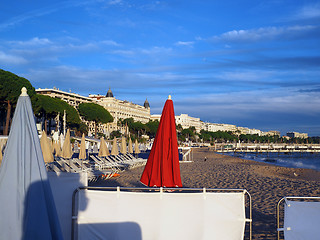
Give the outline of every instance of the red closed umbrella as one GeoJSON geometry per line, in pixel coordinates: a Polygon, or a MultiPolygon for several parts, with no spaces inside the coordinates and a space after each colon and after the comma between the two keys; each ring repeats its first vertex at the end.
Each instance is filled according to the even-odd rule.
{"type": "Polygon", "coordinates": [[[173,103],[170,95],[163,109],[159,125],[153,145],[148,159],[140,180],[144,185],[151,187],[182,187],[180,172],[179,159],[178,146],[176,130],[175,117],[173,103]]]}

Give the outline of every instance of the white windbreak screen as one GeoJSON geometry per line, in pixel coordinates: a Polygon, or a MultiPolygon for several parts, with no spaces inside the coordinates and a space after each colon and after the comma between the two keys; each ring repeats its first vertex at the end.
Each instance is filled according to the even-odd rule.
{"type": "Polygon", "coordinates": [[[320,202],[307,202],[289,201],[289,199],[285,205],[284,226],[284,236],[286,240],[306,239],[311,240],[320,240],[320,202]]]}
{"type": "Polygon", "coordinates": [[[48,172],[49,181],[50,183],[54,199],[58,215],[63,236],[65,240],[71,239],[71,226],[72,210],[71,212],[72,206],[72,195],[75,190],[79,187],[87,186],[87,173],[84,172],[78,173],[59,172],[59,173],[52,172],[48,172]]]}
{"type": "Polygon", "coordinates": [[[101,191],[83,190],[79,192],[78,221],[78,239],[112,239],[151,240],[155,239],[159,240],[182,239],[186,240],[203,239],[243,239],[244,235],[245,221],[245,198],[243,192],[237,193],[165,193],[155,192],[141,193],[133,192],[101,191]]]}

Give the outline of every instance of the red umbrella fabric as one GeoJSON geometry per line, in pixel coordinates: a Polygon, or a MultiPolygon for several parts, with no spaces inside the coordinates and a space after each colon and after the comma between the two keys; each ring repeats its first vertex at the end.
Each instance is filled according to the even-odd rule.
{"type": "Polygon", "coordinates": [[[175,117],[173,103],[170,95],[163,109],[159,125],[153,145],[148,159],[144,170],[140,180],[144,185],[151,187],[182,187],[180,172],[179,159],[178,147],[176,131],[175,117]]]}

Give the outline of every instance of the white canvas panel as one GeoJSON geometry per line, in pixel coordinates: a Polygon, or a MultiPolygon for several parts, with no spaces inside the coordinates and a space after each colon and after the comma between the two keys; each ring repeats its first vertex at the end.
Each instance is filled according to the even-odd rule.
{"type": "Polygon", "coordinates": [[[285,205],[284,226],[284,236],[286,240],[299,240],[297,239],[320,240],[320,202],[306,202],[290,201],[289,199],[285,205]]]}
{"type": "Polygon", "coordinates": [[[75,173],[61,172],[57,173],[53,172],[48,172],[48,176],[52,191],[57,211],[63,236],[65,240],[71,239],[71,232],[72,210],[72,194],[78,187],[87,186],[87,173],[83,172],[84,173],[75,173]]]}
{"type": "Polygon", "coordinates": [[[132,192],[98,191],[87,190],[79,192],[78,235],[79,239],[115,239],[150,240],[155,239],[159,240],[182,239],[186,240],[203,239],[243,239],[245,224],[245,212],[244,193],[164,193],[154,192],[142,193],[132,192]]]}

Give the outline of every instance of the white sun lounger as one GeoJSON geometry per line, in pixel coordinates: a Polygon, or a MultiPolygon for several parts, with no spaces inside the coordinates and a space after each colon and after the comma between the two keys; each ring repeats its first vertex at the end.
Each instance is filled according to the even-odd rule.
{"type": "Polygon", "coordinates": [[[320,239],[320,197],[284,197],[278,202],[277,209],[277,223],[278,239],[281,239],[280,233],[283,232],[283,236],[285,240],[306,240],[304,239],[312,240],[316,240],[320,239]],[[280,219],[284,219],[281,222],[280,219]]]}

